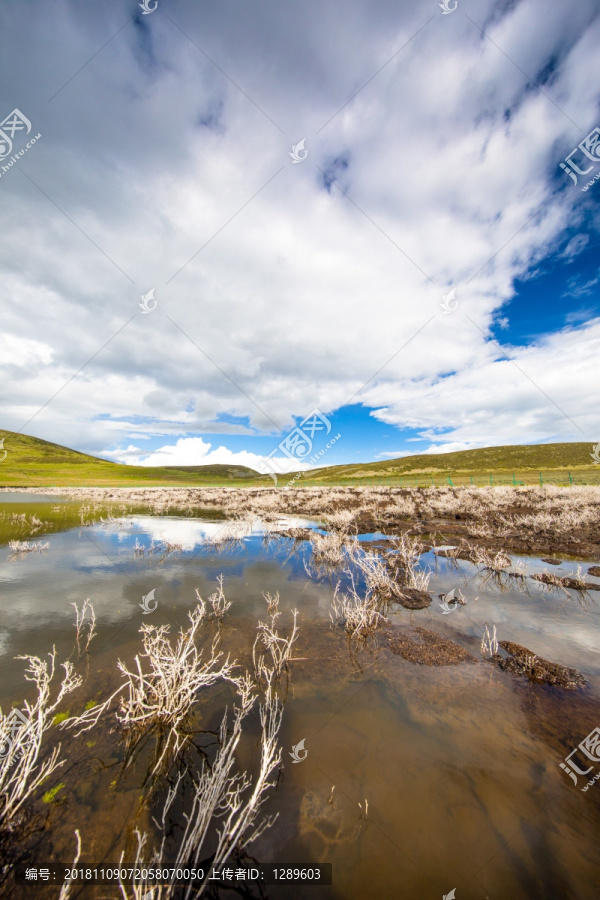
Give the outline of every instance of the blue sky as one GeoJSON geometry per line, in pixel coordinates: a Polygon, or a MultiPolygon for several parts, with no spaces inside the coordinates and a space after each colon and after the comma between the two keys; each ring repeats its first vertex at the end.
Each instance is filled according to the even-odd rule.
{"type": "MultiPolygon", "coordinates": [[[[6,225],[2,243],[4,333],[0,336],[1,426],[123,462],[150,464],[240,463],[264,470],[264,460],[313,409],[321,410],[341,437],[319,461],[336,464],[505,444],[600,440],[600,413],[595,399],[600,348],[600,6],[598,0],[458,3],[446,16],[436,1],[399,7],[390,1],[287,5],[265,0],[241,7],[238,0],[202,4],[173,0],[144,16],[136,3],[27,2],[0,7],[0,122],[17,109],[20,127],[0,144],[0,192],[6,225]]],[[[296,444],[296,458],[274,453],[282,467],[296,468],[307,459],[296,444]]]]}
{"type": "Polygon", "coordinates": [[[556,332],[565,327],[580,324],[600,315],[600,240],[591,223],[590,228],[571,235],[568,231],[562,247],[548,256],[522,278],[514,280],[515,294],[499,312],[499,324],[493,328],[494,337],[513,346],[532,344],[543,335],[549,332],[556,332]]]}

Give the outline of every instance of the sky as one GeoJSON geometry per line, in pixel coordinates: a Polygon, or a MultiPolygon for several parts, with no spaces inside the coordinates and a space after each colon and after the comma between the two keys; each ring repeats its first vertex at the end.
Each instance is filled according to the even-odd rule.
{"type": "Polygon", "coordinates": [[[387,459],[498,445],[600,440],[598,389],[600,344],[600,0],[444,1],[401,3],[376,0],[294,4],[271,0],[153,0],[137,1],[8,0],[0,6],[0,166],[2,303],[0,426],[119,462],[152,465],[238,463],[263,471],[387,459]]]}

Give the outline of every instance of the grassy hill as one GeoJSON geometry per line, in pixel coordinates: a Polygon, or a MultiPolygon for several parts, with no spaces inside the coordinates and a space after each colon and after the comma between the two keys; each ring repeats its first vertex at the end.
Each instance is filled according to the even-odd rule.
{"type": "Polygon", "coordinates": [[[370,463],[315,469],[312,475],[322,477],[356,477],[383,476],[422,473],[452,473],[511,472],[515,470],[541,470],[591,468],[593,464],[590,456],[592,442],[584,443],[558,443],[539,445],[511,445],[439,454],[417,455],[370,463]]]}
{"type": "Polygon", "coordinates": [[[0,440],[3,439],[6,456],[0,463],[0,487],[71,486],[95,485],[104,486],[169,485],[187,486],[201,484],[245,483],[259,477],[255,471],[245,466],[229,465],[147,467],[122,465],[81,453],[51,442],[8,431],[0,431],[0,440]]]}
{"type": "MultiPolygon", "coordinates": [[[[343,465],[309,470],[296,480],[296,486],[316,484],[382,484],[424,485],[433,483],[476,484],[493,483],[513,483],[513,473],[515,482],[538,483],[541,472],[544,482],[567,483],[600,483],[600,465],[594,465],[590,456],[592,442],[496,447],[432,455],[417,455],[377,462],[343,465]]],[[[244,466],[228,465],[146,467],[117,464],[46,441],[4,430],[0,435],[4,439],[5,459],[0,462],[0,487],[73,486],[189,486],[194,485],[273,486],[272,479],[244,466]]],[[[294,475],[279,477],[278,487],[283,487],[294,475]]]]}
{"type": "Polygon", "coordinates": [[[424,486],[429,478],[440,484],[450,478],[456,483],[470,483],[471,476],[475,484],[489,482],[489,475],[495,476],[493,483],[510,483],[514,473],[515,479],[529,483],[539,481],[539,474],[548,481],[569,482],[568,472],[577,483],[600,483],[600,465],[594,465],[590,454],[593,447],[592,441],[572,443],[556,443],[540,445],[511,445],[439,454],[417,455],[376,462],[315,469],[303,477],[300,481],[315,483],[342,483],[349,480],[354,483],[378,481],[397,483],[402,477],[407,485],[419,480],[424,486]]]}

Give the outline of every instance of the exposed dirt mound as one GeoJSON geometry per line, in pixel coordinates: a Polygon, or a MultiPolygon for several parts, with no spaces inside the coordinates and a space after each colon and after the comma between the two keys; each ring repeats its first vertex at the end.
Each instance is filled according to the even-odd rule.
{"type": "Polygon", "coordinates": [[[398,630],[387,632],[388,646],[392,652],[415,664],[434,666],[442,666],[455,665],[465,662],[477,662],[476,658],[457,643],[441,636],[435,632],[421,627],[417,627],[409,633],[398,630]]]}
{"type": "Polygon", "coordinates": [[[540,560],[543,562],[550,565],[557,566],[562,565],[562,561],[559,559],[551,557],[547,557],[540,560]]]}
{"type": "Polygon", "coordinates": [[[516,675],[524,675],[532,682],[556,685],[566,688],[570,688],[588,683],[586,677],[576,669],[563,666],[539,657],[527,648],[509,641],[501,641],[498,646],[506,652],[506,658],[498,652],[491,660],[502,669],[516,675]]]}
{"type": "Polygon", "coordinates": [[[600,566],[591,566],[588,570],[587,574],[588,574],[594,577],[600,577],[600,566]]]}
{"type": "Polygon", "coordinates": [[[393,598],[406,609],[415,610],[427,608],[432,604],[432,596],[426,591],[410,588],[398,588],[397,592],[393,598]]]}

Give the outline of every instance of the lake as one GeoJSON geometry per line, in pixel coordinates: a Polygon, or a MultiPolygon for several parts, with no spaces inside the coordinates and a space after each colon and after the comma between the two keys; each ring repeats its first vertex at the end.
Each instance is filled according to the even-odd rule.
{"type": "MultiPolygon", "coordinates": [[[[549,589],[530,579],[485,580],[472,564],[424,553],[419,566],[431,568],[432,606],[415,612],[395,605],[388,615],[391,629],[426,628],[456,642],[476,658],[458,665],[420,666],[389,649],[383,628],[357,649],[330,620],[331,600],[340,572],[310,577],[311,543],[275,535],[277,530],[318,527],[316,522],[286,517],[277,522],[244,524],[200,518],[135,515],[82,527],[60,527],[60,521],[29,540],[48,542],[48,549],[16,559],[7,546],[0,547],[0,703],[4,709],[32,696],[18,654],[46,655],[55,645],[61,661],[73,653],[74,606],[89,598],[97,616],[97,634],[81,664],[87,681],[67,706],[73,715],[89,700],[102,700],[118,685],[118,659],[130,665],[141,647],[140,626],[168,625],[173,636],[186,625],[198,591],[205,600],[216,588],[219,574],[231,607],[221,627],[222,649],[249,668],[257,621],[266,617],[265,592],[281,595],[279,632],[289,634],[295,607],[300,630],[289,684],[279,687],[285,702],[282,728],[283,768],[263,810],[279,818],[249,849],[258,863],[333,864],[333,886],[267,887],[265,896],[309,898],[404,897],[419,900],[440,898],[456,888],[456,900],[491,898],[589,898],[600,895],[600,869],[597,851],[600,821],[600,785],[582,794],[559,764],[600,722],[600,593],[591,590],[585,599],[549,589]],[[582,671],[589,683],[572,691],[535,683],[492,665],[479,654],[484,625],[497,627],[498,638],[522,644],[535,654],[582,671]],[[467,602],[445,615],[437,595],[459,587],[467,602]],[[157,607],[146,614],[140,604],[151,591],[157,607]],[[292,748],[302,742],[307,755],[294,763],[292,748]]],[[[52,785],[64,784],[50,803],[37,805],[49,816],[46,831],[31,837],[31,860],[71,862],[75,850],[74,829],[80,828],[86,864],[117,863],[122,850],[131,859],[135,826],[151,832],[165,800],[164,786],[156,788],[149,803],[143,800],[152,753],[151,740],[124,771],[125,749],[118,731],[101,726],[75,739],[68,731],[60,737],[67,762],[52,778],[52,785]]],[[[216,730],[235,697],[227,685],[216,685],[201,696],[193,715],[199,734],[216,730]]],[[[254,716],[238,751],[239,767],[253,771],[259,727],[254,716]]],[[[73,896],[117,896],[117,889],[80,888],[73,896]]],[[[521,557],[529,575],[547,568],[541,560],[521,557]]],[[[38,515],[57,498],[36,500],[38,515]]],[[[559,574],[574,573],[577,564],[565,561],[559,574]]],[[[204,639],[210,645],[217,626],[209,624],[204,639]]],[[[32,888],[15,889],[14,896],[31,896],[32,888]]],[[[22,508],[5,500],[3,511],[22,508]]]]}

